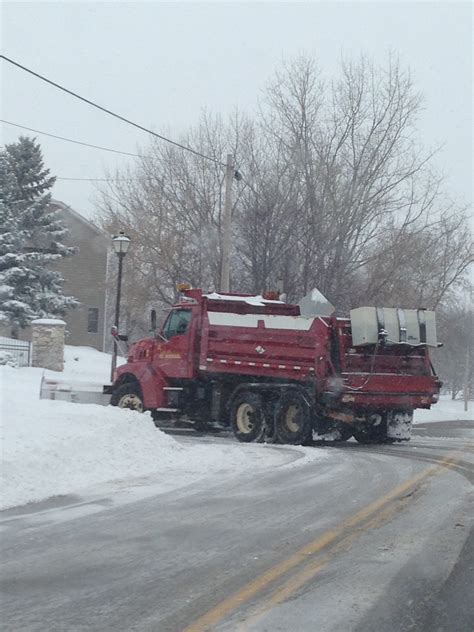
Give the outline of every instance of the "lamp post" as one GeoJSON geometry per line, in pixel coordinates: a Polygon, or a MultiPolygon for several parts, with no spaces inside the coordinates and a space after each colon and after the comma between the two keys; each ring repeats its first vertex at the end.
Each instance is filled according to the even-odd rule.
{"type": "MultiPolygon", "coordinates": [[[[113,237],[112,240],[114,251],[118,257],[118,272],[117,283],[116,300],[114,324],[118,331],[120,312],[121,288],[122,280],[123,260],[128,251],[131,239],[124,234],[123,229],[119,234],[113,237]]],[[[113,376],[117,363],[117,343],[114,338],[114,344],[111,369],[111,381],[113,381],[113,376]]]]}

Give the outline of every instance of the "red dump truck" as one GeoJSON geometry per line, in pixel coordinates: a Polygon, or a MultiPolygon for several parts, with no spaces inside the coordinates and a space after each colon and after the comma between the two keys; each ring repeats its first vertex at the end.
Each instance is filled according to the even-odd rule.
{"type": "Polygon", "coordinates": [[[331,316],[302,317],[298,305],[284,303],[274,292],[258,296],[238,294],[203,294],[201,289],[181,288],[181,299],[170,311],[160,331],[129,346],[127,362],[116,370],[110,392],[112,405],[139,410],[150,410],[157,425],[163,420],[190,420],[202,426],[212,424],[230,427],[241,442],[274,441],[291,444],[305,444],[318,435],[332,435],[332,439],[345,440],[353,436],[361,443],[379,443],[409,440],[414,408],[428,408],[437,401],[441,384],[431,364],[428,347],[437,346],[434,313],[427,311],[364,307],[351,311],[350,319],[331,316]]]}

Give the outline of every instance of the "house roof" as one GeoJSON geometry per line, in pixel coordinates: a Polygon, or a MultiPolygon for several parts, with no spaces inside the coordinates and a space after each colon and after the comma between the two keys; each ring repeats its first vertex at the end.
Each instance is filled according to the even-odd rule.
{"type": "Polygon", "coordinates": [[[58,200],[52,199],[51,201],[51,205],[58,207],[62,210],[68,213],[80,222],[84,224],[99,235],[108,240],[110,239],[110,236],[104,231],[98,227],[79,213],[63,202],[58,200]]]}

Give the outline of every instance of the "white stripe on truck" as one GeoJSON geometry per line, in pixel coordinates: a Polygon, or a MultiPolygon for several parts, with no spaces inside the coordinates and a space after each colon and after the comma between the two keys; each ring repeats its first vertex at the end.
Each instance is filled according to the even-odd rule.
{"type": "Polygon", "coordinates": [[[208,312],[208,317],[210,325],[237,327],[257,328],[259,321],[263,321],[266,329],[280,329],[305,331],[309,331],[314,321],[314,318],[306,318],[299,316],[271,315],[249,314],[239,314],[219,312],[208,312]]]}

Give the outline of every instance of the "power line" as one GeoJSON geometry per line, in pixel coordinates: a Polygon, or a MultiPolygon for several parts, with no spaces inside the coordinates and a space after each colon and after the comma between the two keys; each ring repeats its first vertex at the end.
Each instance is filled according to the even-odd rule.
{"type": "Polygon", "coordinates": [[[109,148],[75,140],[53,134],[42,131],[22,125],[1,119],[0,118],[0,122],[9,125],[14,126],[26,130],[39,134],[47,136],[64,141],[70,142],[76,144],[110,152],[121,154],[134,157],[140,157],[138,154],[117,150],[109,148]]]}
{"type": "Polygon", "coordinates": [[[54,179],[64,181],[74,181],[97,182],[129,182],[138,180],[138,178],[94,178],[64,177],[56,176],[54,179]]]}
{"type": "Polygon", "coordinates": [[[173,145],[200,157],[222,166],[225,168],[226,164],[189,147],[172,140],[126,118],[76,93],[32,70],[18,63],[2,54],[0,54],[0,58],[32,75],[64,92],[122,121],[173,145]]]}
{"type": "MultiPolygon", "coordinates": [[[[134,157],[142,157],[138,154],[132,153],[105,147],[83,142],[42,131],[37,129],[15,123],[0,118],[0,123],[2,123],[13,126],[39,134],[54,138],[60,140],[93,148],[134,157]]],[[[128,182],[137,180],[140,178],[90,178],[68,177],[55,176],[55,180],[68,181],[102,182],[128,182]]],[[[165,161],[160,158],[161,163],[165,161]]],[[[240,179],[236,176],[237,179],[240,179]]]]}

